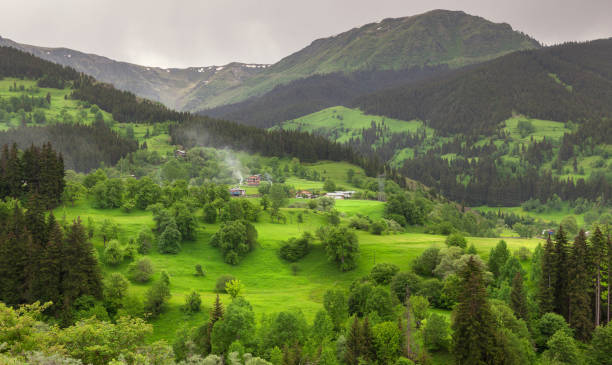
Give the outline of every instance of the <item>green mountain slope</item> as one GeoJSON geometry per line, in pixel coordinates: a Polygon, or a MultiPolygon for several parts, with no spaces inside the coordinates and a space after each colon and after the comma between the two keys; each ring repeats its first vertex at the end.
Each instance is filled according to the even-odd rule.
{"type": "Polygon", "coordinates": [[[315,40],[312,44],[272,65],[263,72],[247,80],[242,86],[228,90],[214,97],[202,99],[194,95],[193,103],[189,104],[189,109],[198,109],[196,103],[200,103],[199,109],[212,107],[238,101],[267,92],[277,85],[310,75],[337,72],[348,72],[362,70],[394,70],[426,65],[447,64],[452,67],[458,67],[491,59],[516,50],[539,48],[539,43],[526,35],[515,31],[507,24],[496,24],[480,17],[469,15],[460,11],[435,10],[424,14],[402,18],[386,19],[378,23],[371,23],[328,38],[315,40]]]}

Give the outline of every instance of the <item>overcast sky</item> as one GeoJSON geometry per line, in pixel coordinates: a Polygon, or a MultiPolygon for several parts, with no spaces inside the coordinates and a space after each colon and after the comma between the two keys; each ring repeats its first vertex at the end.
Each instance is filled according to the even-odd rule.
{"type": "Polygon", "coordinates": [[[0,0],[0,36],[22,43],[56,47],[63,46],[120,60],[149,66],[176,67],[220,65],[235,61],[261,63],[274,63],[283,57],[308,45],[315,39],[340,33],[349,29],[390,17],[402,17],[421,13],[434,9],[462,10],[470,14],[481,16],[495,22],[506,22],[546,44],[551,44],[571,40],[587,40],[612,36],[612,0],[352,0],[164,0],[32,0],[16,1],[0,0]]]}

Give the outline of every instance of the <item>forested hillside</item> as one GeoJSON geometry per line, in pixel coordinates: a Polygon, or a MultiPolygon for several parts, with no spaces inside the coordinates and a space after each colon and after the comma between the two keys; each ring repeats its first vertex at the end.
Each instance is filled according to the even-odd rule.
{"type": "Polygon", "coordinates": [[[565,122],[570,121],[577,122],[597,118],[612,118],[612,65],[609,61],[612,57],[612,38],[583,43],[573,43],[537,50],[521,51],[478,65],[458,70],[431,80],[383,91],[359,98],[352,105],[372,114],[383,115],[404,120],[421,119],[444,136],[456,133],[473,134],[491,134],[495,132],[499,123],[509,118],[514,114],[522,114],[535,118],[565,122]]]}

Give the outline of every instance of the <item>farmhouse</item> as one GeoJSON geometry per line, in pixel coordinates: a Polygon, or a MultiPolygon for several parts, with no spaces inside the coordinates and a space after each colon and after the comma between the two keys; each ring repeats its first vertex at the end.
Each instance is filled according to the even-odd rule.
{"type": "Polygon", "coordinates": [[[241,197],[246,195],[246,193],[245,189],[240,189],[242,188],[234,187],[236,188],[232,188],[228,191],[230,191],[230,195],[236,197],[241,197]]]}
{"type": "Polygon", "coordinates": [[[175,157],[182,157],[182,158],[186,157],[186,151],[184,150],[177,149],[179,150],[175,150],[174,155],[175,153],[175,157]]]}
{"type": "Polygon", "coordinates": [[[261,175],[259,174],[255,175],[254,175],[247,177],[246,182],[247,185],[250,186],[259,186],[261,181],[261,175]]]}
{"type": "Polygon", "coordinates": [[[313,195],[310,191],[306,190],[301,190],[296,193],[296,198],[301,198],[310,199],[314,196],[313,195]]]}
{"type": "Polygon", "coordinates": [[[350,199],[353,195],[356,192],[354,191],[337,191],[333,192],[329,192],[325,194],[325,196],[330,197],[334,199],[350,199]]]}

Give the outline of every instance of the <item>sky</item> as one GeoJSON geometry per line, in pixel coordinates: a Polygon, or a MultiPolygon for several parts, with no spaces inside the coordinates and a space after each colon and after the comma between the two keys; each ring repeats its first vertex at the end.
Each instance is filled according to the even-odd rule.
{"type": "Polygon", "coordinates": [[[379,21],[385,18],[415,15],[434,9],[460,10],[497,22],[504,22],[547,45],[570,41],[579,41],[612,37],[612,0],[366,0],[173,0],[39,0],[15,1],[1,0],[0,5],[0,36],[22,43],[41,46],[64,47],[105,56],[114,59],[148,66],[177,67],[223,65],[233,61],[251,63],[273,63],[311,43],[315,39],[331,36],[361,25],[379,21]]]}

